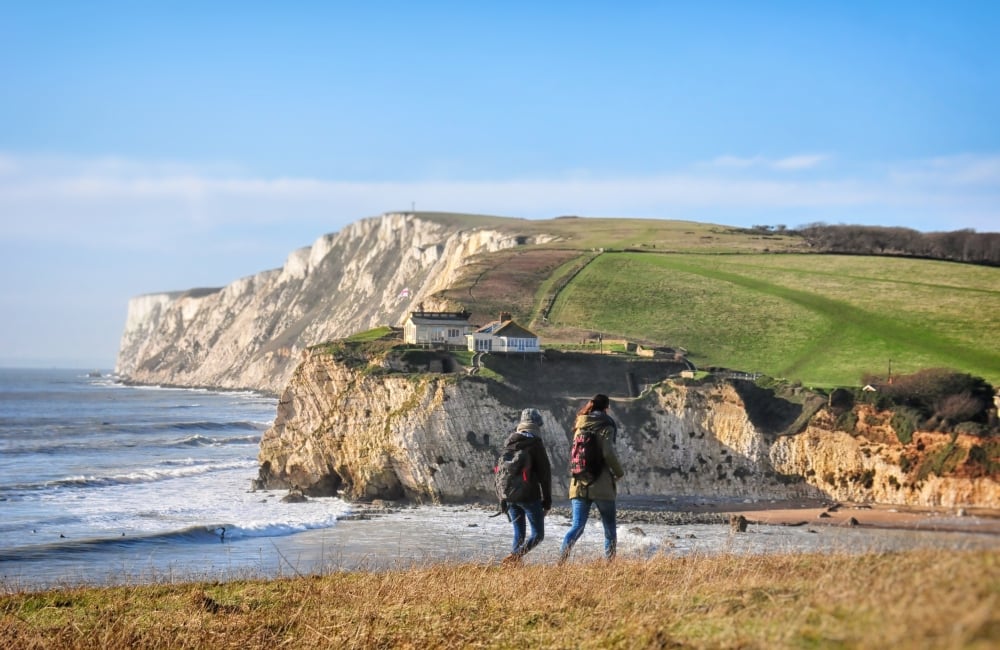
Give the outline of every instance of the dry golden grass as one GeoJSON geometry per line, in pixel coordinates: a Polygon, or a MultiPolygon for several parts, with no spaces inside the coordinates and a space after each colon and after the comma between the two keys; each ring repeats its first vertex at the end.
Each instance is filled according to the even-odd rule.
{"type": "Polygon", "coordinates": [[[531,565],[515,568],[465,564],[382,572],[348,572],[284,580],[70,589],[0,597],[0,647],[9,648],[520,648],[668,648],[672,647],[753,648],[995,648],[1000,642],[1000,551],[953,552],[915,551],[902,553],[851,555],[723,555],[655,558],[648,561],[570,563],[565,566],[531,565]]]}

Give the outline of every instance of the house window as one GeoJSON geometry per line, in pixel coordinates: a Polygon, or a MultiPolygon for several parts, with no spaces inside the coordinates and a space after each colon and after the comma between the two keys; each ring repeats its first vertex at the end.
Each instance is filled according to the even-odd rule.
{"type": "Polygon", "coordinates": [[[461,334],[461,330],[457,329],[449,329],[448,332],[448,338],[451,339],[458,338],[461,334]]]}

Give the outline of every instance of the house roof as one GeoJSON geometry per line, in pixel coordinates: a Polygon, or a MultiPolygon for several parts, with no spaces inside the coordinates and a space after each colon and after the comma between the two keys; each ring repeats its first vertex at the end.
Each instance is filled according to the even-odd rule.
{"type": "Polygon", "coordinates": [[[424,316],[416,316],[411,313],[409,320],[415,325],[454,325],[469,326],[468,317],[461,317],[456,315],[452,316],[436,316],[432,317],[424,316]]]}
{"type": "Polygon", "coordinates": [[[476,333],[491,333],[498,329],[504,322],[497,320],[496,321],[492,321],[481,327],[476,330],[476,333]]]}
{"type": "Polygon", "coordinates": [[[494,336],[502,336],[518,338],[538,338],[537,335],[519,325],[513,320],[507,321],[493,321],[475,331],[478,333],[490,334],[494,336]]]}

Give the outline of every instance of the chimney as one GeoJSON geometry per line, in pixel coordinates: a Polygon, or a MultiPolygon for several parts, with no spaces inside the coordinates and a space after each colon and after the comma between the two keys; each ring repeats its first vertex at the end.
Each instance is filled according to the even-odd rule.
{"type": "Polygon", "coordinates": [[[500,321],[502,322],[506,322],[512,320],[512,316],[510,312],[505,311],[501,311],[503,312],[500,312],[500,321]]]}

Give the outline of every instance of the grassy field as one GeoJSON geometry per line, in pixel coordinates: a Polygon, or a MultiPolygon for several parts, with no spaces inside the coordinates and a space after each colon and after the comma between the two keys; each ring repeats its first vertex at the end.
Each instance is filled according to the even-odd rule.
{"type": "Polygon", "coordinates": [[[698,367],[715,366],[765,374],[818,387],[861,384],[864,376],[909,373],[925,368],[945,367],[979,376],[998,386],[1000,379],[1000,269],[930,260],[885,257],[809,254],[803,240],[795,235],[682,221],[564,217],[541,221],[469,215],[420,213],[424,217],[461,227],[493,227],[524,238],[545,236],[540,242],[479,256],[466,267],[464,277],[440,295],[470,310],[476,323],[492,320],[504,310],[540,335],[544,345],[577,345],[597,334],[686,349],[698,367]]]}
{"type": "Polygon", "coordinates": [[[598,248],[617,250],[628,249],[643,249],[656,251],[721,253],[726,252],[779,252],[806,251],[807,247],[801,238],[782,234],[754,232],[743,229],[699,222],[653,219],[618,218],[587,218],[565,217],[546,220],[531,220],[503,217],[441,213],[419,213],[420,217],[453,226],[469,228],[490,227],[525,236],[545,235],[556,238],[544,246],[583,250],[598,248]]]}
{"type": "Polygon", "coordinates": [[[596,258],[561,292],[549,319],[553,325],[584,327],[612,336],[625,336],[686,348],[698,366],[715,365],[758,372],[820,386],[857,385],[865,373],[907,372],[929,367],[951,367],[1000,385],[1000,353],[994,343],[1000,339],[1000,269],[926,260],[832,255],[727,255],[610,253],[596,258]]]}
{"type": "Polygon", "coordinates": [[[445,564],[400,571],[335,573],[325,576],[263,581],[71,589],[0,596],[0,648],[175,648],[683,648],[995,648],[1000,642],[1000,552],[914,551],[894,554],[836,555],[726,555],[655,558],[651,560],[506,567],[445,564]]]}

